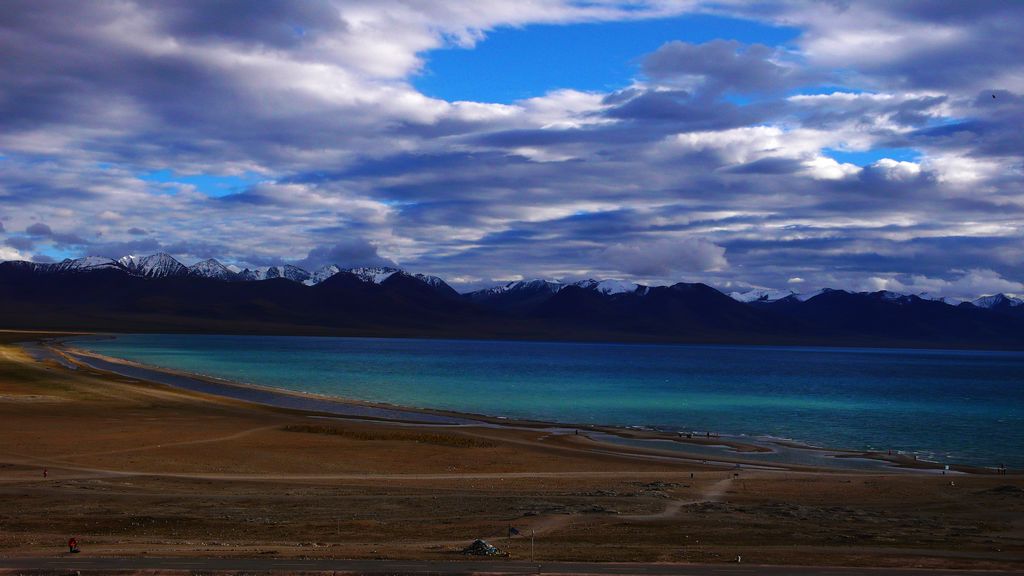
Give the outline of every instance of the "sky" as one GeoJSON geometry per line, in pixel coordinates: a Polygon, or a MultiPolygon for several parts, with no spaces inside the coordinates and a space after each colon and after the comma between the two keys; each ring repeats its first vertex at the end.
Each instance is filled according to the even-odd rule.
{"type": "Polygon", "coordinates": [[[49,262],[77,256],[170,253],[186,264],[210,257],[242,267],[292,263],[303,267],[389,265],[440,276],[462,291],[520,279],[617,278],[648,284],[701,281],[726,291],[754,288],[888,290],[958,297],[1024,290],[1024,2],[840,1],[815,2],[479,0],[457,1],[338,0],[102,1],[9,0],[0,13],[0,257],[49,262]]]}

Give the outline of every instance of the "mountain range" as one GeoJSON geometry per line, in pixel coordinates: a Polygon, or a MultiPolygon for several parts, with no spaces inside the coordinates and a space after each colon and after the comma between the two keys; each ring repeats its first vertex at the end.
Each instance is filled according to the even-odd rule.
{"type": "Polygon", "coordinates": [[[290,265],[241,270],[210,259],[186,266],[167,254],[112,259],[93,256],[54,263],[0,262],[0,327],[104,331],[144,331],[496,338],[676,342],[1024,349],[1024,300],[998,293],[960,304],[927,296],[887,292],[854,292],[826,289],[809,294],[764,289],[727,295],[702,283],[679,283],[669,286],[648,286],[616,280],[586,280],[569,283],[527,279],[461,295],[440,278],[387,267],[345,268],[331,264],[312,272],[290,265]]]}

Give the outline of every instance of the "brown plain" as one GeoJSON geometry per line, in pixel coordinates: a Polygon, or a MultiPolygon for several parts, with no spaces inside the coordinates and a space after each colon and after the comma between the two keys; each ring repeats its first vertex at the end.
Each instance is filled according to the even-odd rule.
{"type": "Polygon", "coordinates": [[[0,556],[52,556],[66,551],[66,539],[76,535],[84,552],[95,555],[227,556],[450,559],[475,538],[485,538],[520,560],[530,557],[528,537],[506,538],[509,525],[535,537],[538,560],[728,562],[742,554],[744,563],[1019,569],[1024,559],[1024,485],[1020,476],[848,473],[827,471],[745,471],[735,480],[732,468],[599,444],[588,439],[520,428],[443,428],[324,418],[193,393],[80,367],[74,371],[52,361],[35,361],[16,343],[42,335],[0,332],[0,556]]]}

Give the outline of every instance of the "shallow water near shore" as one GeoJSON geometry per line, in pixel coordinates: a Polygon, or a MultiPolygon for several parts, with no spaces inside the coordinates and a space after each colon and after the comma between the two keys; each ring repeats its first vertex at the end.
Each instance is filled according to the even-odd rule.
{"type": "Polygon", "coordinates": [[[1024,468],[1024,352],[1007,352],[788,347],[657,345],[451,340],[185,335],[121,335],[113,339],[75,338],[72,346],[146,364],[247,383],[367,401],[545,421],[703,431],[794,439],[814,445],[857,450],[901,450],[931,461],[1024,468]]]}

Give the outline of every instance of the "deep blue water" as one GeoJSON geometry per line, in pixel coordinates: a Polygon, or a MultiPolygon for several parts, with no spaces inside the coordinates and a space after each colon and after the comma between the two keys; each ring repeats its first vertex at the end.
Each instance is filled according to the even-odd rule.
{"type": "Polygon", "coordinates": [[[660,345],[346,338],[184,335],[125,335],[109,340],[77,340],[74,345],[111,356],[243,382],[369,401],[559,422],[641,426],[789,438],[832,448],[905,450],[941,462],[1024,467],[1024,352],[1001,352],[785,347],[660,345]]]}

